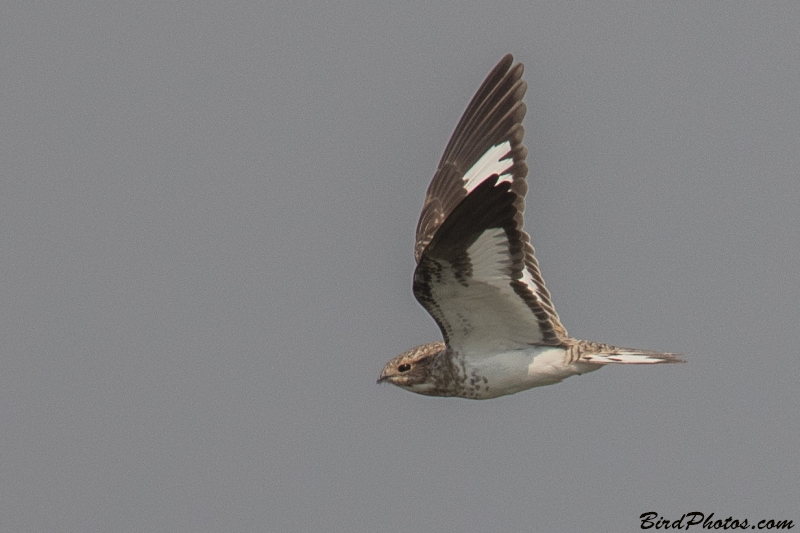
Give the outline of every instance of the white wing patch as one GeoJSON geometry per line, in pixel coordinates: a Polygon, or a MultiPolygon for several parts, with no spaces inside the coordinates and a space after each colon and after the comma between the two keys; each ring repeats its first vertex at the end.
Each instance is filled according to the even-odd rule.
{"type": "Polygon", "coordinates": [[[510,155],[511,145],[510,141],[504,141],[503,143],[493,146],[488,150],[484,154],[465,174],[463,178],[465,188],[468,195],[476,187],[486,179],[495,174],[499,175],[498,183],[505,182],[513,182],[513,177],[510,171],[514,163],[513,159],[510,155]],[[509,155],[506,159],[502,157],[509,155]]]}

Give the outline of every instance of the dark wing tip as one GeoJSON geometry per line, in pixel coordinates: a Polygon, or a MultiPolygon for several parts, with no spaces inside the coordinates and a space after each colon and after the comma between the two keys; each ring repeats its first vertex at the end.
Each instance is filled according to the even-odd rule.
{"type": "MultiPolygon", "coordinates": [[[[465,174],[487,150],[505,141],[509,141],[514,162],[515,191],[523,197],[527,188],[524,181],[528,168],[524,160],[527,152],[522,142],[525,131],[521,124],[526,112],[526,105],[521,101],[527,89],[527,83],[521,79],[525,67],[520,63],[513,65],[513,54],[506,54],[493,68],[475,93],[461,117],[445,149],[436,172],[429,186],[417,226],[415,248],[415,260],[419,261],[424,250],[444,220],[467,194],[463,179],[465,174]]],[[[520,199],[519,208],[524,205],[520,199]]]]}

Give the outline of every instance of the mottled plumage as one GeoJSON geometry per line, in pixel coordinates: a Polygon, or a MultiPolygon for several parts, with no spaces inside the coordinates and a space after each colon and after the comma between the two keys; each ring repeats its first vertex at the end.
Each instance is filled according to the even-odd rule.
{"type": "Polygon", "coordinates": [[[413,288],[415,296],[440,327],[444,341],[421,345],[392,359],[385,365],[378,382],[389,382],[413,392],[428,395],[484,399],[515,393],[532,387],[556,383],[572,375],[593,371],[608,363],[663,363],[682,362],[675,354],[623,348],[571,338],[561,324],[539,270],[529,236],[522,230],[527,169],[522,123],[526,110],[522,99],[528,86],[521,78],[524,67],[507,54],[490,73],[473,98],[450,139],[429,187],[417,227],[415,250],[416,266],[413,288]]]}

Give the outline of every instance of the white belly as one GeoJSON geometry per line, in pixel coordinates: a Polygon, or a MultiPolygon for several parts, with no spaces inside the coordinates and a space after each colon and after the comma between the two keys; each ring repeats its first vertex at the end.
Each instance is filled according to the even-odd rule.
{"type": "Polygon", "coordinates": [[[485,399],[516,393],[530,388],[558,383],[568,377],[595,370],[603,366],[586,363],[566,363],[566,350],[557,347],[538,346],[527,349],[504,351],[493,355],[465,356],[467,374],[486,381],[486,390],[480,392],[479,397],[485,399]]]}

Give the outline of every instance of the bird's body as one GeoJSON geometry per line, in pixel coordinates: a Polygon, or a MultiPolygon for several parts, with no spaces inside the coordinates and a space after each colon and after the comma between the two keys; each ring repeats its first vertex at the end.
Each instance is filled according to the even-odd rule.
{"type": "Polygon", "coordinates": [[[413,392],[433,396],[454,396],[475,399],[487,399],[511,394],[535,387],[557,383],[570,376],[598,369],[599,365],[567,361],[565,348],[546,346],[534,346],[527,348],[499,350],[477,355],[461,354],[448,351],[444,343],[436,342],[420,346],[406,353],[417,358],[423,355],[431,359],[427,379],[417,380],[406,387],[413,392]]]}
{"type": "Polygon", "coordinates": [[[683,362],[675,354],[624,348],[570,338],[559,320],[541,275],[528,234],[522,230],[527,168],[521,121],[526,112],[522,99],[526,89],[521,63],[512,67],[513,58],[508,54],[491,72],[470,103],[451,138],[430,185],[417,228],[415,255],[418,264],[414,276],[414,295],[440,327],[445,341],[423,344],[388,361],[378,382],[388,382],[423,395],[486,399],[511,394],[534,387],[557,383],[568,377],[592,371],[611,363],[645,364],[683,362]]]}

